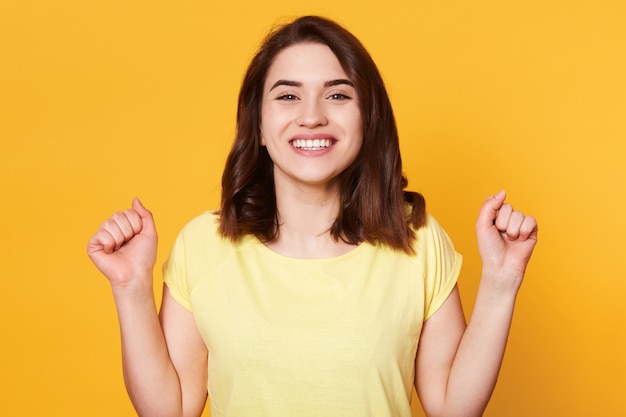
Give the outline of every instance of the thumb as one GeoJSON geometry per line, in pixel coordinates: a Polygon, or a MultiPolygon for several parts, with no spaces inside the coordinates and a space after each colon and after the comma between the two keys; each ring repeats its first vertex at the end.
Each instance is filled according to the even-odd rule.
{"type": "Polygon", "coordinates": [[[497,217],[499,209],[501,208],[506,198],[506,194],[504,190],[501,190],[499,193],[486,199],[481,208],[477,219],[476,228],[479,230],[486,230],[494,225],[494,222],[497,217]]]}
{"type": "Polygon", "coordinates": [[[155,224],[152,213],[147,209],[142,204],[138,197],[135,197],[132,202],[132,207],[139,215],[142,221],[142,233],[152,235],[156,235],[156,229],[155,224]]]}

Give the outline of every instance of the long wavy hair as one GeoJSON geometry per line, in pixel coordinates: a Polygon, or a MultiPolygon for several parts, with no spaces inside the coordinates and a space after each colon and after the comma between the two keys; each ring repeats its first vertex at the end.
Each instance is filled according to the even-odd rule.
{"type": "Polygon", "coordinates": [[[239,93],[235,139],[223,172],[219,232],[234,242],[245,234],[253,234],[263,241],[271,241],[277,236],[279,225],[274,183],[273,164],[265,147],[261,145],[261,109],[264,84],[268,70],[276,56],[284,49],[295,44],[315,42],[326,45],[331,49],[349,78],[354,84],[358,96],[363,126],[362,146],[356,160],[339,176],[340,202],[338,215],[330,229],[331,236],[351,244],[364,242],[385,244],[392,248],[411,254],[416,230],[424,224],[426,219],[424,198],[416,192],[405,191],[408,181],[403,174],[397,129],[393,112],[381,75],[371,57],[359,40],[348,31],[333,21],[317,16],[304,16],[278,28],[268,35],[249,65],[239,93]]]}

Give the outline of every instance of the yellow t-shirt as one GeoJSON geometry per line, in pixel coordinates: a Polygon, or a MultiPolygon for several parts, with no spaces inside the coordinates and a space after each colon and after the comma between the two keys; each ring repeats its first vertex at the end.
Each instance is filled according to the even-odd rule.
{"type": "Polygon", "coordinates": [[[427,225],[418,230],[414,257],[382,245],[361,244],[347,254],[329,259],[296,259],[283,256],[269,249],[254,236],[247,236],[235,244],[220,237],[217,231],[217,216],[210,211],[192,220],[181,232],[164,267],[164,279],[173,297],[193,314],[209,352],[208,386],[212,417],[238,416],[304,417],[308,416],[385,417],[409,416],[416,350],[423,322],[441,306],[455,285],[461,267],[461,256],[455,251],[449,238],[433,217],[429,216],[427,225]]]}

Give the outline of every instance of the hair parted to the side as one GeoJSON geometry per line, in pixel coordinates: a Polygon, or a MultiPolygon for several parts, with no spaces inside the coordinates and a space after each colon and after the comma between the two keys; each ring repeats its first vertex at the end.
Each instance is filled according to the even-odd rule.
{"type": "Polygon", "coordinates": [[[417,193],[404,190],[409,182],[403,174],[397,129],[393,112],[382,78],[372,58],[357,38],[335,22],[318,16],[304,16],[279,28],[268,35],[252,60],[243,81],[238,100],[236,137],[226,163],[222,179],[222,191],[219,229],[223,236],[234,241],[247,234],[253,234],[263,241],[271,241],[277,236],[279,224],[275,193],[272,162],[265,147],[261,146],[261,112],[263,89],[268,70],[278,53],[290,46],[301,43],[315,42],[327,45],[336,56],[347,75],[354,84],[359,100],[363,126],[363,143],[356,160],[340,177],[340,206],[337,218],[330,230],[333,237],[351,244],[379,242],[410,254],[416,230],[426,222],[424,197],[417,193]],[[411,208],[408,215],[406,209],[407,202],[411,208]]]}

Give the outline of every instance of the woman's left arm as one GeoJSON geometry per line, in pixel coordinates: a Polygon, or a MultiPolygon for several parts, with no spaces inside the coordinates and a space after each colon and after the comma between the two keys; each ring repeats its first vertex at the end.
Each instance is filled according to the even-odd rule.
{"type": "Polygon", "coordinates": [[[512,318],[515,299],[523,279],[527,264],[537,241],[537,223],[533,217],[526,216],[504,203],[505,193],[501,192],[485,201],[480,211],[476,225],[477,239],[483,266],[480,284],[475,304],[469,324],[466,327],[458,291],[456,287],[441,308],[424,323],[416,360],[415,386],[427,416],[481,416],[494,389],[503,358],[512,318]]]}

